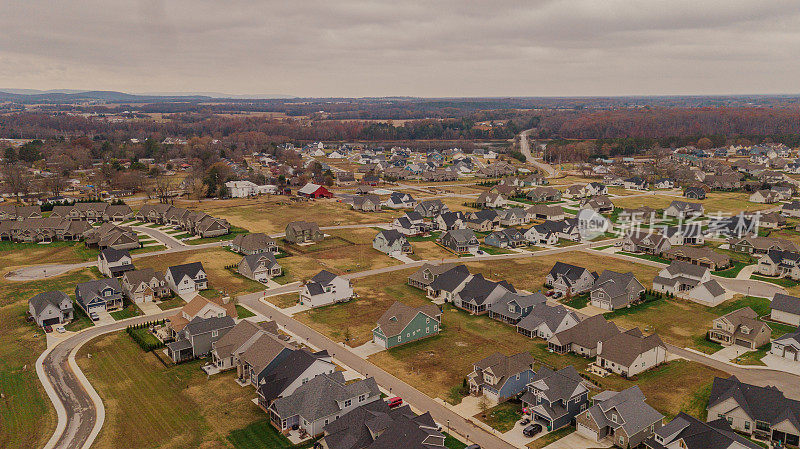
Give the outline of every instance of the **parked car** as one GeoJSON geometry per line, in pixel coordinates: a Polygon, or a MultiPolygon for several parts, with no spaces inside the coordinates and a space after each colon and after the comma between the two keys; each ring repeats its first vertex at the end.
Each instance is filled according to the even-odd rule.
{"type": "Polygon", "coordinates": [[[528,426],[523,429],[523,435],[527,437],[532,437],[541,432],[542,431],[542,427],[539,423],[535,423],[528,426]]]}
{"type": "Polygon", "coordinates": [[[399,397],[396,397],[392,398],[387,401],[390,408],[398,407],[398,406],[402,405],[403,401],[403,399],[399,397]]]}
{"type": "Polygon", "coordinates": [[[55,328],[58,333],[65,333],[66,331],[65,327],[63,326],[59,326],[55,328]]]}
{"type": "Polygon", "coordinates": [[[51,333],[52,331],[53,330],[51,325],[46,325],[45,324],[44,329],[46,333],[51,333]]]}
{"type": "Polygon", "coordinates": [[[99,321],[99,315],[95,312],[91,312],[89,315],[90,319],[93,321],[99,321]]]}
{"type": "Polygon", "coordinates": [[[471,445],[467,446],[463,449],[481,449],[481,446],[477,444],[473,444],[471,445]]]}
{"type": "Polygon", "coordinates": [[[529,417],[525,417],[520,420],[519,424],[523,426],[530,424],[531,420],[529,417]]]}

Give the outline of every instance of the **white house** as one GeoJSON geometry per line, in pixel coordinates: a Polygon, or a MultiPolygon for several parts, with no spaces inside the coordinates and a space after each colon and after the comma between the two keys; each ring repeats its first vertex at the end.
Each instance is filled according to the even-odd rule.
{"type": "Polygon", "coordinates": [[[268,193],[273,194],[277,193],[277,187],[272,185],[258,185],[250,181],[229,181],[224,184],[228,190],[230,196],[234,198],[242,198],[255,196],[268,193]]]}
{"type": "Polygon", "coordinates": [[[326,270],[322,270],[307,283],[300,288],[299,297],[300,304],[312,307],[318,307],[335,303],[348,301],[355,295],[352,286],[349,280],[334,274],[326,270]]]}
{"type": "Polygon", "coordinates": [[[100,272],[107,277],[118,277],[126,272],[134,269],[131,256],[127,250],[119,250],[111,248],[105,248],[98,255],[97,265],[100,272]]]}
{"type": "Polygon", "coordinates": [[[194,263],[183,264],[169,267],[165,274],[165,279],[169,287],[179,296],[207,289],[208,287],[207,277],[201,262],[192,262],[194,263]]]}

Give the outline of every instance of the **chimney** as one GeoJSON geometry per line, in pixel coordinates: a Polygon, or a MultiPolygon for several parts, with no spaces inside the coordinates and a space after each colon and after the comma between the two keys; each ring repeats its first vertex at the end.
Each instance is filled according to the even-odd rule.
{"type": "Polygon", "coordinates": [[[231,298],[230,297],[229,295],[224,295],[222,298],[222,300],[223,304],[227,304],[229,303],[231,298]]]}

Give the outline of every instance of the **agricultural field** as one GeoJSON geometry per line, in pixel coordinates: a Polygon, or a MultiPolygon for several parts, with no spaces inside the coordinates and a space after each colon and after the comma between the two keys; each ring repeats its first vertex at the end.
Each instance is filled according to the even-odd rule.
{"type": "Polygon", "coordinates": [[[749,202],[749,194],[745,192],[710,192],[705,200],[688,200],[683,197],[656,193],[652,192],[655,194],[627,197],[620,197],[612,198],[612,201],[616,207],[627,208],[632,208],[646,206],[656,209],[665,209],[673,200],[679,200],[699,203],[703,204],[707,215],[719,213],[726,214],[735,214],[741,211],[754,211],[770,209],[776,206],[768,204],[761,204],[749,202]]]}

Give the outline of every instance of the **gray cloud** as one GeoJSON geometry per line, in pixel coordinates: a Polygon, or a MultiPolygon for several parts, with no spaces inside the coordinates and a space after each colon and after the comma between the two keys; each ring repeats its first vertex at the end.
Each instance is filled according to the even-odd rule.
{"type": "Polygon", "coordinates": [[[78,0],[71,2],[28,1],[0,3],[0,85],[8,87],[113,89],[127,91],[221,91],[233,93],[284,93],[305,96],[417,95],[422,96],[587,95],[796,92],[800,47],[800,3],[795,0],[670,0],[661,0],[397,1],[305,0],[299,1],[217,0],[78,0]]]}

